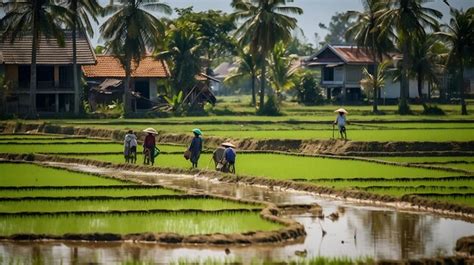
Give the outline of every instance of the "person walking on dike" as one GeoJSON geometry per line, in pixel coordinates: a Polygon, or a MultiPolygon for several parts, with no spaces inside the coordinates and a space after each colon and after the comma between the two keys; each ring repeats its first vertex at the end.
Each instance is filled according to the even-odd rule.
{"type": "Polygon", "coordinates": [[[203,142],[201,136],[202,136],[202,132],[200,129],[196,128],[191,131],[194,133],[194,137],[188,149],[189,150],[190,154],[189,158],[192,164],[192,168],[197,168],[198,166],[198,161],[200,157],[201,151],[202,153],[203,142]]]}
{"type": "Polygon", "coordinates": [[[124,152],[125,162],[128,163],[136,163],[136,159],[137,145],[138,145],[136,136],[132,130],[129,130],[127,134],[125,135],[124,144],[124,152]]]}
{"type": "Polygon", "coordinates": [[[221,144],[223,145],[221,146],[225,147],[224,155],[224,159],[223,164],[222,171],[225,172],[235,173],[235,168],[236,156],[235,145],[231,144],[233,143],[226,142],[221,144]]]}
{"type": "Polygon", "coordinates": [[[142,131],[148,133],[146,137],[145,138],[143,145],[144,163],[145,164],[147,165],[151,163],[152,167],[154,165],[155,151],[156,144],[155,135],[157,135],[157,131],[152,128],[148,128],[142,131]]]}
{"type": "Polygon", "coordinates": [[[336,110],[333,112],[337,112],[338,114],[335,121],[334,120],[334,125],[337,125],[339,130],[341,140],[342,139],[343,139],[347,140],[346,125],[348,122],[345,115],[349,113],[345,110],[346,109],[340,108],[336,110]]]}

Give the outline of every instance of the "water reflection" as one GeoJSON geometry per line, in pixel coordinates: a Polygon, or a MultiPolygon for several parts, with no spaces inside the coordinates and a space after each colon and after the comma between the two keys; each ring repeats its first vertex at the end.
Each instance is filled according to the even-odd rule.
{"type": "Polygon", "coordinates": [[[223,247],[199,247],[167,246],[152,244],[120,243],[34,243],[0,242],[0,255],[4,261],[15,260],[23,260],[27,261],[39,260],[46,264],[119,263],[123,261],[149,261],[166,263],[183,259],[191,260],[212,258],[216,259],[235,258],[245,263],[261,259],[282,260],[295,257],[295,252],[307,250],[307,257],[324,256],[344,256],[355,257],[368,256],[378,259],[398,259],[436,256],[440,254],[452,255],[456,240],[460,237],[474,233],[474,224],[424,213],[397,212],[392,209],[358,205],[319,197],[308,193],[285,191],[260,187],[222,183],[201,178],[178,175],[167,175],[154,173],[116,172],[111,169],[77,166],[77,169],[90,172],[99,172],[112,175],[121,174],[149,182],[177,188],[190,187],[195,191],[243,198],[289,204],[296,203],[317,203],[322,206],[325,216],[335,212],[340,217],[334,221],[327,218],[321,219],[308,213],[290,216],[305,226],[308,235],[304,240],[288,245],[235,246],[230,248],[230,254],[226,254],[223,247]]]}

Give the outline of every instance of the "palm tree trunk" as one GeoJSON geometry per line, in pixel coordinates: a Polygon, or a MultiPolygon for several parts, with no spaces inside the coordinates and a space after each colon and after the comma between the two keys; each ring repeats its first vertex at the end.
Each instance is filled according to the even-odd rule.
{"type": "Polygon", "coordinates": [[[424,102],[423,91],[423,75],[420,71],[417,76],[417,84],[418,94],[419,98],[422,103],[424,102]]]}
{"type": "Polygon", "coordinates": [[[123,98],[124,110],[124,117],[128,117],[131,111],[131,98],[130,94],[131,90],[130,91],[131,71],[131,60],[127,58],[125,67],[125,71],[126,77],[125,75],[124,92],[123,98]]]}
{"type": "MultiPolygon", "coordinates": [[[[372,53],[374,65],[374,70],[373,74],[374,78],[373,79],[374,83],[378,83],[378,78],[377,67],[378,67],[375,49],[374,50],[375,44],[374,38],[372,35],[372,53]]],[[[377,98],[378,87],[374,84],[373,89],[373,112],[376,113],[378,112],[378,108],[377,104],[378,96],[377,98]]]]}
{"type": "Polygon", "coordinates": [[[256,96],[255,85],[256,73],[252,73],[251,76],[252,81],[251,79],[252,98],[252,106],[255,107],[256,107],[256,96]]]}
{"type": "Polygon", "coordinates": [[[461,115],[467,115],[467,109],[465,101],[464,81],[464,70],[463,57],[460,57],[460,71],[458,80],[459,84],[459,92],[461,107],[461,115]]]}
{"type": "Polygon", "coordinates": [[[408,43],[406,40],[403,46],[402,72],[401,70],[400,92],[399,113],[400,114],[408,114],[409,112],[409,108],[407,100],[408,99],[409,89],[408,71],[409,67],[409,54],[408,43]]]}
{"type": "Polygon", "coordinates": [[[78,17],[77,10],[77,1],[79,0],[72,0],[71,7],[73,14],[73,19],[74,19],[72,27],[72,31],[73,59],[72,63],[73,69],[73,77],[74,99],[74,114],[77,115],[79,114],[80,106],[80,95],[78,78],[77,55],[77,21],[78,17]]]}
{"type": "Polygon", "coordinates": [[[265,81],[266,63],[264,59],[262,62],[261,73],[261,77],[260,98],[260,104],[259,108],[262,109],[264,105],[265,91],[265,81]]]}
{"type": "Polygon", "coordinates": [[[30,69],[30,103],[28,115],[31,118],[36,118],[37,116],[36,101],[37,79],[36,67],[37,55],[37,51],[39,39],[38,26],[38,21],[37,6],[37,1],[34,1],[33,11],[32,40],[31,62],[30,69]]]}

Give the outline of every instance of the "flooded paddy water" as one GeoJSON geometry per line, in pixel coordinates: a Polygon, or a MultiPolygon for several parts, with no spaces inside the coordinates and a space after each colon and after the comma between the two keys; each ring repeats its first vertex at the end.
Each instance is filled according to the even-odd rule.
{"type": "Polygon", "coordinates": [[[474,224],[425,212],[401,211],[388,207],[378,207],[333,199],[303,192],[273,188],[221,182],[207,178],[188,175],[166,174],[146,172],[118,171],[112,168],[101,168],[88,165],[68,164],[50,162],[49,165],[87,172],[98,173],[113,176],[120,176],[166,187],[187,190],[194,193],[202,193],[271,202],[278,204],[320,204],[326,217],[322,219],[307,212],[292,213],[288,216],[303,224],[307,233],[306,239],[282,245],[268,244],[245,246],[228,246],[230,252],[225,253],[226,246],[195,246],[147,244],[127,242],[121,243],[23,242],[0,242],[0,256],[5,260],[41,260],[45,263],[121,263],[127,261],[149,261],[161,263],[183,260],[230,259],[248,263],[261,260],[268,261],[294,259],[297,253],[303,253],[308,257],[324,256],[329,257],[372,257],[376,259],[401,259],[453,255],[456,241],[460,237],[474,234],[474,224]],[[334,218],[328,218],[332,213],[334,218]]]}

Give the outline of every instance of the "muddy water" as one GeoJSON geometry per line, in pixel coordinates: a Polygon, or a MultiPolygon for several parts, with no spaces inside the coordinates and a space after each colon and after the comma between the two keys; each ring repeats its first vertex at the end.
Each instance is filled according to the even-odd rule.
{"type": "MultiPolygon", "coordinates": [[[[337,212],[339,218],[333,221],[329,218],[320,219],[306,212],[290,216],[304,225],[308,235],[304,240],[285,245],[230,246],[230,254],[226,254],[223,247],[197,247],[167,246],[152,244],[120,243],[18,243],[6,242],[0,243],[0,261],[19,260],[25,261],[40,260],[46,263],[118,263],[135,260],[165,263],[181,260],[230,259],[236,259],[246,263],[257,260],[283,260],[295,258],[295,252],[306,251],[307,257],[324,256],[372,257],[376,259],[395,259],[425,257],[454,254],[455,241],[462,236],[474,234],[474,224],[424,213],[406,212],[396,211],[391,208],[374,207],[323,198],[309,193],[243,185],[223,183],[205,178],[182,175],[163,174],[127,171],[118,173],[111,169],[74,165],[73,169],[89,172],[96,172],[115,176],[120,175],[170,187],[191,189],[195,192],[200,192],[286,204],[317,203],[322,206],[325,216],[337,212]],[[323,237],[323,229],[326,233],[323,237]]],[[[71,168],[71,165],[54,163],[55,166],[63,166],[71,168]]]]}

